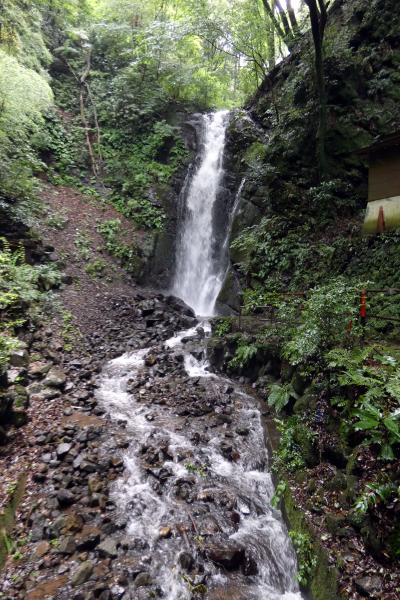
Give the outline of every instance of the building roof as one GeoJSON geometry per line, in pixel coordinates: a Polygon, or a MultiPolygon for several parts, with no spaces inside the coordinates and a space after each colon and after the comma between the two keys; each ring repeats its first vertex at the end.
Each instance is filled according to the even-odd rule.
{"type": "Polygon", "coordinates": [[[361,155],[368,156],[375,153],[379,151],[400,147],[400,130],[385,136],[379,136],[368,146],[359,150],[357,153],[361,155]]]}

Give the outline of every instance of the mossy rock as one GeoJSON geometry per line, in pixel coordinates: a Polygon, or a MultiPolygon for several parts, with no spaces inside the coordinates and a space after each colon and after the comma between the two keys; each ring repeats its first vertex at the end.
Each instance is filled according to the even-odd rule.
{"type": "Polygon", "coordinates": [[[265,158],[266,154],[266,146],[262,143],[258,141],[255,141],[248,147],[243,156],[243,161],[249,166],[253,166],[262,163],[265,158]]]}
{"type": "Polygon", "coordinates": [[[22,473],[12,493],[8,503],[5,507],[2,513],[0,513],[0,568],[3,566],[7,556],[9,544],[8,543],[8,537],[14,527],[15,519],[15,514],[24,494],[26,485],[27,475],[22,473]]]}
{"type": "Polygon", "coordinates": [[[312,542],[313,551],[316,557],[315,566],[311,574],[309,586],[305,591],[311,593],[312,600],[342,600],[343,596],[340,595],[338,587],[338,573],[335,567],[330,565],[328,556],[325,550],[319,541],[318,536],[314,530],[308,524],[305,516],[296,504],[290,490],[289,485],[286,488],[283,499],[283,511],[288,522],[290,529],[310,535],[312,542]]]}
{"type": "Polygon", "coordinates": [[[304,393],[307,387],[307,379],[303,374],[303,373],[298,370],[296,370],[292,377],[291,384],[295,392],[300,396],[304,393]]]}
{"type": "Polygon", "coordinates": [[[306,389],[302,396],[297,400],[293,407],[293,412],[296,414],[300,414],[304,413],[309,410],[314,412],[316,407],[318,397],[316,393],[314,388],[311,386],[306,389]]]}
{"type": "Polygon", "coordinates": [[[333,478],[326,482],[326,488],[333,491],[343,491],[347,489],[348,484],[346,475],[342,472],[341,471],[337,471],[333,478]]]}
{"type": "Polygon", "coordinates": [[[327,530],[333,535],[337,535],[340,530],[346,525],[346,516],[339,514],[335,514],[331,513],[326,515],[325,520],[327,530]]]}
{"type": "Polygon", "coordinates": [[[315,466],[319,464],[318,448],[315,440],[310,430],[306,426],[301,424],[297,424],[294,429],[294,432],[293,436],[294,442],[298,445],[300,453],[304,460],[307,466],[311,467],[315,466]]]}

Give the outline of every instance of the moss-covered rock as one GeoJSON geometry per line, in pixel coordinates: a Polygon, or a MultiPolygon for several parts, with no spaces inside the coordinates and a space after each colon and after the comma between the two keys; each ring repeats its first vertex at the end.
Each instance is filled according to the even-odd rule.
{"type": "Polygon", "coordinates": [[[284,513],[291,529],[311,536],[313,551],[316,559],[314,568],[311,573],[309,586],[306,591],[310,592],[313,600],[339,600],[342,598],[338,588],[338,574],[336,568],[330,565],[328,556],[318,540],[318,536],[308,524],[305,516],[302,512],[296,505],[288,485],[286,489],[283,499],[283,505],[284,513]]]}
{"type": "Polygon", "coordinates": [[[300,453],[304,460],[306,465],[310,467],[316,466],[319,462],[319,456],[318,447],[316,442],[315,437],[309,429],[302,423],[298,423],[294,429],[293,437],[294,441],[299,448],[300,453]]]}

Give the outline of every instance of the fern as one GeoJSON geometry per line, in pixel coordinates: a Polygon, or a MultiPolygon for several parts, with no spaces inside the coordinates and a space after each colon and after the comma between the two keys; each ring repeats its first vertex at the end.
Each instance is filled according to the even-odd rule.
{"type": "Polygon", "coordinates": [[[246,366],[250,361],[256,355],[258,351],[258,347],[254,344],[249,344],[245,345],[239,345],[232,360],[228,363],[231,368],[242,368],[246,366]]]}
{"type": "Polygon", "coordinates": [[[298,396],[294,390],[292,385],[293,384],[289,383],[284,385],[274,384],[271,386],[267,401],[269,406],[274,408],[279,414],[288,403],[291,397],[298,398],[298,396]]]}

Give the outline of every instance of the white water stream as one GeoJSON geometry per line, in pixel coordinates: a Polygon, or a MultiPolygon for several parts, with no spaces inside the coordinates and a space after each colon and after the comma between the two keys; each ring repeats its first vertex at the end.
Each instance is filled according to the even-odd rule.
{"type": "Polygon", "coordinates": [[[182,299],[195,310],[197,315],[209,316],[213,315],[216,300],[222,285],[225,273],[222,265],[221,249],[213,247],[215,236],[213,214],[218,195],[220,183],[223,175],[223,156],[225,140],[225,134],[229,115],[228,111],[220,111],[215,113],[203,115],[202,132],[204,146],[200,165],[189,185],[185,200],[184,221],[180,228],[180,236],[177,249],[175,278],[173,286],[173,293],[182,299]]]}
{"type": "MultiPolygon", "coordinates": [[[[170,460],[163,464],[173,472],[173,478],[168,487],[188,473],[181,460],[182,451],[190,452],[208,466],[210,485],[237,499],[240,523],[230,539],[250,549],[257,562],[258,573],[237,579],[209,562],[207,569],[207,589],[230,589],[229,597],[250,600],[298,600],[302,599],[296,580],[296,558],[280,513],[271,508],[270,501],[274,491],[270,473],[266,467],[268,460],[261,417],[253,399],[237,389],[234,418],[235,427],[242,426],[249,428],[249,436],[241,439],[241,456],[237,461],[226,460],[221,451],[218,429],[207,443],[193,443],[188,432],[177,427],[174,415],[160,409],[153,423],[147,419],[149,405],[142,401],[140,388],[128,393],[128,382],[143,376],[148,348],[124,355],[110,362],[104,370],[97,396],[113,420],[126,422],[131,444],[124,457],[126,474],[114,486],[114,499],[121,513],[128,517],[127,534],[134,540],[145,539],[149,546],[143,559],[166,600],[190,600],[191,592],[178,560],[179,551],[185,550],[184,538],[174,536],[167,540],[160,540],[159,533],[161,525],[182,521],[185,513],[191,513],[191,507],[171,493],[155,494],[141,465],[140,448],[155,437],[167,440],[170,460]]],[[[213,211],[222,174],[222,163],[227,113],[220,112],[204,117],[205,141],[201,164],[189,187],[187,198],[187,211],[178,252],[175,292],[200,315],[212,315],[227,265],[212,253],[213,233],[213,211]]],[[[210,324],[205,320],[192,329],[177,333],[165,343],[166,351],[185,353],[184,364],[187,374],[215,387],[215,393],[228,382],[209,372],[205,352],[200,360],[187,351],[182,338],[195,336],[200,325],[207,336],[210,331],[210,324]]],[[[205,342],[198,337],[198,346],[205,342]]],[[[235,203],[236,210],[240,192],[235,203]]]]}

